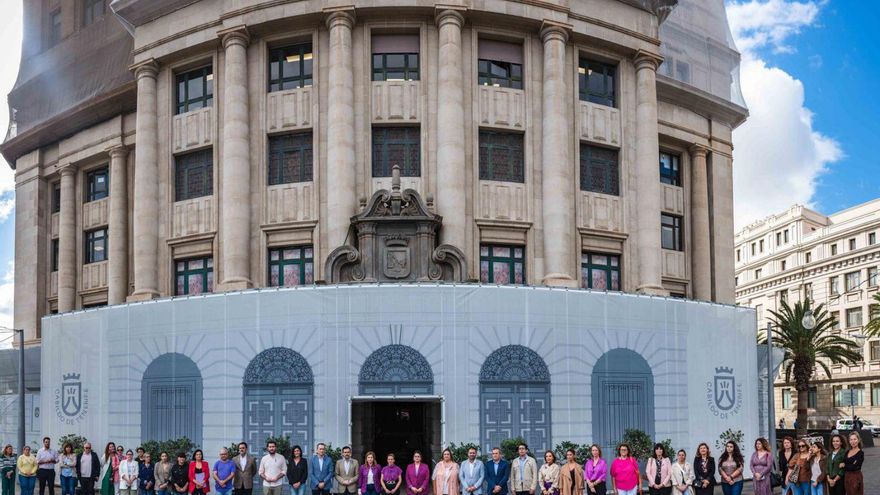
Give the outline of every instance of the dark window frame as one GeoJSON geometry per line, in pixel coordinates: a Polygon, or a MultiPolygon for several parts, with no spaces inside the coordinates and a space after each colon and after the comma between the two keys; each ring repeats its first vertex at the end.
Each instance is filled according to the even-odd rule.
{"type": "Polygon", "coordinates": [[[104,0],[83,0],[82,5],[82,26],[85,27],[91,25],[106,14],[106,6],[104,0]]]}
{"type": "Polygon", "coordinates": [[[580,190],[616,196],[620,196],[620,178],[619,151],[601,147],[581,142],[579,162],[580,170],[580,190]],[[597,177],[596,171],[601,171],[602,178],[597,177]]]}
{"type": "Polygon", "coordinates": [[[207,149],[175,156],[175,202],[213,195],[213,149],[207,149]],[[201,186],[195,187],[190,184],[191,179],[197,179],[202,181],[201,186]],[[200,158],[204,159],[200,162],[196,160],[200,158]]]}
{"type": "Polygon", "coordinates": [[[526,263],[525,246],[521,245],[495,244],[480,244],[480,279],[481,283],[501,283],[495,282],[494,263],[507,263],[510,277],[509,285],[527,285],[526,270],[526,263]],[[510,249],[510,256],[495,255],[494,248],[503,249],[510,249]],[[516,282],[516,269],[518,263],[521,269],[521,282],[516,282]],[[483,262],[487,263],[486,272],[487,278],[483,281],[483,262]],[[517,250],[520,252],[520,256],[516,256],[517,250]],[[486,254],[484,254],[484,248],[486,248],[486,254]]]}
{"type": "Polygon", "coordinates": [[[107,227],[84,232],[84,264],[88,264],[106,261],[108,258],[108,250],[109,246],[108,239],[108,230],[107,227]],[[101,249],[97,249],[100,245],[101,249]],[[102,252],[104,254],[97,255],[102,252]]]}
{"type": "Polygon", "coordinates": [[[421,130],[419,126],[373,126],[371,136],[371,169],[372,177],[391,177],[393,164],[399,165],[401,177],[421,177],[421,130]],[[403,163],[391,163],[392,147],[396,146],[403,147],[402,155],[404,159],[403,163]]]}
{"type": "Polygon", "coordinates": [[[683,217],[676,215],[661,213],[661,248],[680,252],[684,251],[683,221],[683,217]],[[665,237],[664,233],[667,229],[671,229],[672,237],[672,243],[671,247],[667,247],[667,245],[664,241],[665,237]]]}
{"type": "Polygon", "coordinates": [[[61,209],[61,189],[60,182],[53,182],[52,185],[52,196],[50,208],[51,208],[51,213],[59,213],[61,209]]]}
{"type": "Polygon", "coordinates": [[[213,106],[213,70],[212,63],[198,68],[179,73],[175,76],[175,97],[176,101],[175,114],[179,115],[187,112],[209,107],[213,106]],[[201,95],[190,97],[190,82],[201,79],[201,95]],[[181,94],[181,83],[183,86],[183,94],[181,94]]]}
{"type": "Polygon", "coordinates": [[[660,153],[660,182],[664,184],[680,187],[682,186],[681,161],[680,155],[662,151],[660,153]],[[668,167],[664,162],[664,156],[670,159],[668,167]]]}
{"type": "Polygon", "coordinates": [[[268,151],[267,164],[267,182],[269,186],[273,185],[304,182],[309,182],[313,180],[313,164],[314,158],[313,135],[311,131],[269,136],[267,146],[268,151]],[[300,154],[299,166],[297,167],[286,159],[300,154]]]}
{"type": "Polygon", "coordinates": [[[485,86],[494,86],[522,90],[524,85],[523,74],[523,65],[512,62],[491,60],[487,59],[478,59],[478,85],[485,86]],[[505,73],[496,73],[491,70],[496,67],[505,73]]]}
{"type": "Polygon", "coordinates": [[[420,79],[420,54],[411,52],[401,52],[397,53],[373,53],[371,58],[372,70],[372,81],[416,81],[420,79]],[[403,66],[388,66],[388,56],[403,56],[403,66]],[[404,78],[388,78],[388,73],[401,73],[404,78]],[[377,67],[377,60],[379,63],[377,67]]]}
{"type": "Polygon", "coordinates": [[[620,255],[597,252],[583,252],[581,258],[581,272],[582,280],[581,287],[587,289],[594,289],[592,276],[594,271],[600,271],[605,273],[606,287],[604,290],[611,291],[622,291],[621,266],[620,255]],[[593,258],[597,256],[603,256],[607,258],[607,263],[604,265],[595,263],[593,258]],[[617,273],[617,288],[614,288],[613,274],[617,273]],[[612,260],[616,260],[616,267],[613,263],[612,260]],[[586,270],[586,275],[583,271],[586,270]]]}
{"type": "Polygon", "coordinates": [[[201,256],[174,260],[174,295],[189,295],[189,275],[202,275],[202,287],[205,289],[200,294],[210,293],[213,292],[213,256],[201,256]],[[189,263],[197,261],[202,261],[202,267],[193,269],[189,268],[189,263]],[[183,276],[183,292],[178,292],[178,278],[183,276]],[[179,268],[181,263],[183,264],[183,269],[179,268]]]}
{"type": "Polygon", "coordinates": [[[312,41],[276,47],[270,49],[268,58],[267,83],[268,92],[274,92],[313,86],[314,82],[314,55],[312,41]],[[287,76],[284,73],[284,63],[288,57],[298,56],[298,60],[289,64],[298,63],[299,74],[287,76]],[[277,76],[273,77],[273,64],[277,64],[277,76]]]}
{"type": "Polygon", "coordinates": [[[55,238],[51,240],[51,272],[58,272],[59,262],[59,256],[60,238],[55,238]]]}
{"type": "Polygon", "coordinates": [[[585,58],[579,58],[578,70],[579,100],[585,101],[614,108],[617,102],[616,96],[617,66],[585,58]],[[603,89],[600,91],[590,89],[589,79],[595,77],[602,77],[602,83],[603,89]]]}
{"type": "Polygon", "coordinates": [[[102,167],[91,170],[86,173],[86,184],[85,191],[86,195],[85,202],[91,202],[106,198],[109,196],[109,167],[102,167]],[[98,178],[103,176],[104,182],[102,187],[99,186],[98,178]]]}
{"type": "Polygon", "coordinates": [[[287,287],[299,285],[309,285],[314,283],[314,249],[313,245],[294,245],[292,246],[274,247],[267,250],[268,254],[267,273],[267,286],[274,287],[287,287]],[[301,284],[285,284],[284,277],[284,267],[289,265],[298,266],[301,284]],[[278,285],[272,283],[272,268],[278,266],[278,285]],[[291,250],[298,251],[299,258],[285,258],[284,253],[291,250]],[[308,264],[312,264],[312,280],[308,281],[306,275],[306,269],[308,264]],[[278,259],[273,260],[273,253],[278,253],[278,259]],[[305,256],[310,253],[312,256],[305,256]]]}
{"type": "Polygon", "coordinates": [[[525,147],[524,135],[520,133],[490,130],[480,129],[478,137],[479,143],[479,180],[485,180],[520,183],[525,183],[525,161],[524,157],[525,147]],[[495,155],[506,152],[514,161],[502,167],[496,166],[496,159],[501,161],[501,157],[495,155]],[[504,168],[508,173],[504,175],[504,168]]]}

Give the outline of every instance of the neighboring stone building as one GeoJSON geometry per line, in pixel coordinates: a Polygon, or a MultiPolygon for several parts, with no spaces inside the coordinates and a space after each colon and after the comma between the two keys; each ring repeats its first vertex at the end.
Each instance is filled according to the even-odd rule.
{"type": "MultiPolygon", "coordinates": [[[[789,304],[808,298],[816,304],[824,304],[838,323],[834,330],[836,334],[849,336],[862,345],[863,361],[853,366],[831,366],[832,377],[817,369],[812,388],[808,395],[811,427],[820,428],[832,427],[835,420],[856,415],[880,424],[880,339],[866,339],[861,331],[877,308],[874,296],[880,288],[880,244],[877,239],[880,234],[880,198],[827,216],[800,205],[793,206],[788,210],[749,225],[737,233],[735,250],[737,285],[736,294],[737,304],[756,309],[759,332],[764,332],[772,311],[778,310],[781,300],[787,300],[789,304]]],[[[797,392],[781,373],[776,382],[776,415],[791,426],[796,416],[797,392]]]]}
{"type": "Polygon", "coordinates": [[[706,403],[705,381],[714,371],[730,384],[714,401],[750,432],[755,398],[732,385],[753,382],[753,360],[733,362],[721,349],[688,359],[705,337],[731,338],[730,345],[751,349],[751,312],[719,305],[621,294],[634,293],[733,304],[732,131],[748,116],[738,91],[739,54],[731,44],[722,0],[459,1],[187,0],[25,0],[26,42],[20,77],[9,99],[16,118],[1,151],[15,167],[17,184],[15,319],[31,344],[43,343],[44,398],[46,429],[62,428],[54,421],[112,423],[126,445],[163,434],[187,434],[215,448],[234,430],[256,442],[285,407],[296,407],[297,438],[367,443],[386,402],[362,404],[364,397],[412,397],[433,456],[440,441],[482,438],[485,447],[505,436],[525,434],[537,450],[552,446],[551,440],[593,437],[611,446],[628,426],[690,443],[688,423],[706,403]],[[603,408],[627,400],[633,416],[591,413],[590,386],[603,408]],[[560,354],[558,348],[594,331],[595,349],[560,354]],[[92,400],[91,417],[68,394],[88,387],[92,400]],[[326,418],[353,404],[347,430],[326,418]],[[529,364],[523,369],[480,368],[515,358],[529,364]],[[188,412],[164,424],[154,415],[167,410],[188,412]],[[561,314],[570,301],[572,320],[562,332],[561,314]],[[535,287],[589,288],[614,294],[535,287]],[[678,404],[654,409],[654,398],[678,404]],[[688,382],[696,395],[682,402],[688,382]],[[386,288],[377,282],[417,283],[386,288]]]}

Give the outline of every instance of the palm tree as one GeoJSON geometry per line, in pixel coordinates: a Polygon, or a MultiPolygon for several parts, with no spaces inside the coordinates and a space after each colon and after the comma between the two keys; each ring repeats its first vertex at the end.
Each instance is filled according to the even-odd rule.
{"type": "Polygon", "coordinates": [[[791,382],[793,374],[795,387],[797,391],[797,436],[806,435],[808,421],[807,417],[808,395],[811,379],[818,365],[830,378],[829,364],[851,364],[861,360],[860,346],[848,338],[831,334],[829,330],[835,325],[834,317],[829,314],[821,303],[812,310],[811,303],[809,299],[795,303],[793,308],[783,300],[779,311],[770,311],[772,318],[774,345],[784,350],[783,366],[786,382],[791,382]],[[806,329],[802,322],[804,316],[811,308],[815,321],[814,329],[806,329]]]}
{"type": "Polygon", "coordinates": [[[868,337],[880,337],[880,293],[876,293],[873,297],[876,303],[869,306],[869,321],[864,328],[864,334],[868,337]]]}

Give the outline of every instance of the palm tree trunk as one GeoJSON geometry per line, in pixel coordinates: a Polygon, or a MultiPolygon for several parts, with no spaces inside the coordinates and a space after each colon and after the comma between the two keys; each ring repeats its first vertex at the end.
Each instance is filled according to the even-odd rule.
{"type": "Polygon", "coordinates": [[[808,392],[809,388],[808,384],[800,384],[796,387],[797,391],[797,422],[796,435],[799,438],[807,434],[808,418],[807,410],[808,408],[808,392]]]}

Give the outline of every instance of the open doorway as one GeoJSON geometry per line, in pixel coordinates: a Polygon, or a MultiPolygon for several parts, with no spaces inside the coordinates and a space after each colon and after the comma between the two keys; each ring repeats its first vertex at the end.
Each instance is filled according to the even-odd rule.
{"type": "Polygon", "coordinates": [[[394,453],[398,465],[403,467],[410,463],[415,450],[421,451],[424,462],[431,466],[439,454],[441,438],[441,405],[439,399],[417,401],[407,400],[352,400],[352,444],[353,454],[362,462],[366,452],[371,451],[375,452],[378,463],[385,465],[387,453],[394,453]]]}

